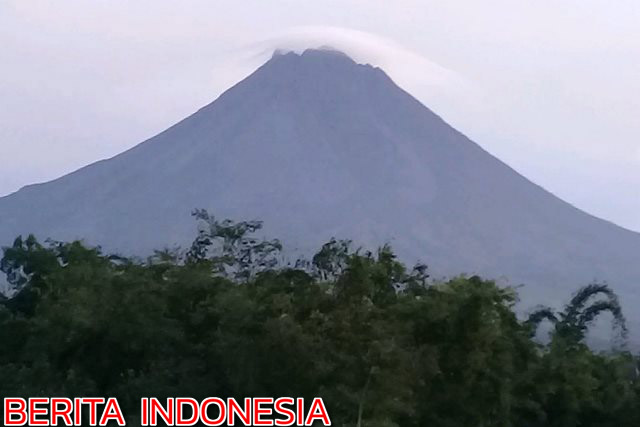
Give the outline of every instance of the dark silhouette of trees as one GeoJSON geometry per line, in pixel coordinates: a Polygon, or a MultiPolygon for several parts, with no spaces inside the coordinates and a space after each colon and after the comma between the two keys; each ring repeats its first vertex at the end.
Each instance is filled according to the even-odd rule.
{"type": "Polygon", "coordinates": [[[590,325],[603,313],[610,313],[613,318],[613,328],[618,334],[620,339],[624,341],[627,335],[626,323],[616,294],[605,284],[590,284],[578,290],[569,303],[565,306],[564,311],[557,313],[549,307],[541,307],[530,314],[526,323],[530,328],[532,336],[535,335],[536,330],[542,321],[547,320],[554,324],[554,337],[573,343],[579,343],[583,341],[590,325]],[[605,299],[597,299],[601,296],[605,299]]]}
{"type": "Polygon", "coordinates": [[[76,242],[40,244],[35,238],[19,239],[5,250],[0,266],[16,292],[0,302],[0,396],[117,396],[131,426],[139,425],[139,398],[145,396],[237,397],[268,396],[323,397],[335,425],[356,427],[481,426],[636,426],[640,421],[640,387],[636,357],[624,351],[593,352],[583,342],[589,326],[601,313],[610,312],[621,335],[625,333],[624,321],[615,293],[605,285],[591,285],[579,290],[561,313],[548,309],[536,310],[526,322],[519,321],[513,309],[517,296],[514,290],[476,276],[439,281],[430,280],[424,264],[408,270],[386,245],[376,252],[352,251],[347,241],[331,240],[303,269],[278,261],[279,241],[255,237],[262,227],[260,222],[219,221],[200,210],[196,214],[204,226],[189,251],[163,250],[146,261],[110,256],[76,242]],[[554,324],[553,340],[544,347],[531,338],[538,324],[546,319],[554,324]]]}

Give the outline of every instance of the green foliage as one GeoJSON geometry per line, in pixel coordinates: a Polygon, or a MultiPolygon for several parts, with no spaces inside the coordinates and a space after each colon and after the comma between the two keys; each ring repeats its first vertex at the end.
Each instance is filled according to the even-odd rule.
{"type": "Polygon", "coordinates": [[[514,315],[515,292],[478,277],[460,277],[444,282],[429,281],[425,265],[408,270],[386,245],[375,253],[351,252],[349,242],[333,240],[321,248],[307,268],[286,268],[277,261],[279,242],[252,237],[262,226],[257,222],[218,221],[202,210],[195,213],[205,225],[186,256],[175,250],[159,251],[145,263],[101,254],[76,242],[40,244],[32,236],[6,248],[0,266],[18,293],[0,302],[0,396],[117,396],[131,424],[135,426],[140,396],[170,397],[323,396],[335,425],[380,427],[397,426],[636,426],[640,420],[640,383],[636,373],[637,359],[626,353],[595,354],[582,342],[588,325],[600,312],[609,311],[623,325],[615,294],[608,287],[593,285],[578,292],[562,314],[543,309],[523,323],[514,315]],[[557,327],[548,347],[533,341],[531,332],[542,319],[551,319],[557,327]]]}
{"type": "Polygon", "coordinates": [[[548,320],[553,324],[555,329],[554,338],[563,340],[570,344],[576,345],[583,342],[589,327],[596,319],[600,315],[607,312],[613,316],[613,329],[618,334],[617,338],[623,346],[627,335],[626,323],[616,294],[605,284],[590,284],[578,290],[562,312],[556,314],[552,308],[542,307],[531,313],[526,323],[530,328],[531,334],[535,335],[536,329],[543,320],[548,320]],[[604,299],[597,300],[601,295],[604,299]]]}
{"type": "Polygon", "coordinates": [[[342,274],[346,266],[350,252],[351,241],[345,240],[337,240],[333,237],[330,241],[323,245],[319,252],[313,256],[312,262],[315,274],[322,280],[334,280],[342,274]]]}
{"type": "Polygon", "coordinates": [[[218,221],[204,209],[196,209],[192,215],[201,223],[198,235],[186,255],[187,262],[194,263],[208,261],[215,273],[225,277],[240,280],[249,280],[253,274],[276,267],[278,263],[278,256],[282,248],[281,243],[277,240],[265,240],[254,236],[262,227],[262,221],[249,221],[235,222],[229,219],[218,221]]]}

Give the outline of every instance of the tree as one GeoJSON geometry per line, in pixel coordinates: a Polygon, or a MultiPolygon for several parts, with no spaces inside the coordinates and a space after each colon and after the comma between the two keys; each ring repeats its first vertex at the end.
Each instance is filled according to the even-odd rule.
{"type": "Polygon", "coordinates": [[[332,280],[341,275],[346,268],[351,250],[350,251],[351,240],[337,240],[332,237],[329,242],[325,243],[317,253],[312,257],[313,274],[323,281],[332,280]]]}
{"type": "Polygon", "coordinates": [[[275,268],[278,264],[278,256],[283,247],[277,238],[272,240],[260,239],[254,234],[263,228],[262,221],[247,221],[237,222],[227,219],[220,221],[203,209],[196,209],[193,213],[194,217],[200,221],[200,227],[197,236],[187,254],[187,262],[193,262],[208,261],[211,265],[214,273],[229,278],[246,281],[259,272],[275,268]]]}
{"type": "Polygon", "coordinates": [[[542,321],[547,320],[554,324],[554,336],[570,343],[582,343],[589,327],[596,319],[600,315],[607,312],[613,316],[613,327],[624,344],[627,333],[625,320],[616,294],[605,284],[591,284],[582,288],[574,295],[569,303],[565,306],[564,311],[557,313],[549,307],[540,307],[531,313],[526,323],[530,329],[532,336],[535,335],[536,330],[542,321]],[[600,296],[605,299],[596,300],[600,296]]]}
{"type": "Polygon", "coordinates": [[[0,395],[116,396],[127,416],[127,425],[141,425],[137,416],[140,396],[236,397],[268,395],[324,398],[334,424],[349,427],[493,426],[608,427],[636,426],[640,420],[640,379],[637,373],[638,357],[618,350],[598,354],[583,343],[585,330],[600,313],[611,312],[622,330],[626,330],[614,293],[600,284],[580,289],[561,314],[549,309],[535,311],[527,322],[519,321],[514,310],[516,292],[476,276],[439,281],[428,280],[426,265],[407,270],[388,245],[376,251],[351,251],[345,242],[334,239],[321,248],[312,268],[307,264],[287,268],[277,262],[262,262],[262,256],[275,257],[274,242],[256,238],[262,223],[219,221],[202,212],[197,215],[206,221],[187,258],[175,250],[160,251],[146,261],[105,254],[76,242],[37,242],[36,238],[19,239],[6,250],[0,264],[10,275],[20,292],[0,302],[0,395]],[[531,338],[536,326],[547,318],[557,328],[550,346],[542,347],[531,338]]]}

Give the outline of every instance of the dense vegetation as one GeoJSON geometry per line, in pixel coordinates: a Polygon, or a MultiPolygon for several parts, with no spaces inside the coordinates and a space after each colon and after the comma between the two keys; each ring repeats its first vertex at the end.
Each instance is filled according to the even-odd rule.
{"type": "Polygon", "coordinates": [[[596,354],[584,344],[585,331],[601,312],[613,313],[615,332],[624,340],[624,321],[614,294],[605,286],[591,285],[578,292],[562,313],[540,308],[526,321],[519,321],[513,310],[517,294],[478,277],[461,277],[438,283],[429,279],[425,265],[406,269],[386,246],[375,253],[352,251],[348,242],[331,240],[309,262],[299,261],[287,266],[281,261],[279,241],[254,238],[261,225],[257,222],[218,221],[201,210],[195,214],[204,225],[189,251],[163,251],[144,261],[102,254],[77,242],[40,244],[33,238],[19,239],[5,250],[0,267],[17,293],[0,303],[0,396],[117,396],[131,425],[135,425],[140,397],[275,396],[323,397],[335,426],[640,426],[640,380],[635,357],[620,350],[596,354]],[[541,345],[532,338],[539,323],[545,319],[555,326],[549,343],[541,345]]]}

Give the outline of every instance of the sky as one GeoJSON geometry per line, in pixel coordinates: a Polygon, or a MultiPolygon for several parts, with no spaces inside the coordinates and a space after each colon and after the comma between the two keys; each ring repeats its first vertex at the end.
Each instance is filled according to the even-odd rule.
{"type": "Polygon", "coordinates": [[[380,66],[401,86],[463,133],[531,180],[584,211],[640,232],[640,3],[636,0],[482,0],[401,0],[389,1],[367,0],[183,0],[179,2],[160,0],[65,0],[0,0],[0,197],[29,184],[51,180],[100,159],[111,157],[154,135],[208,103],[269,58],[275,48],[297,50],[328,45],[344,51],[358,61],[380,66]]]}

